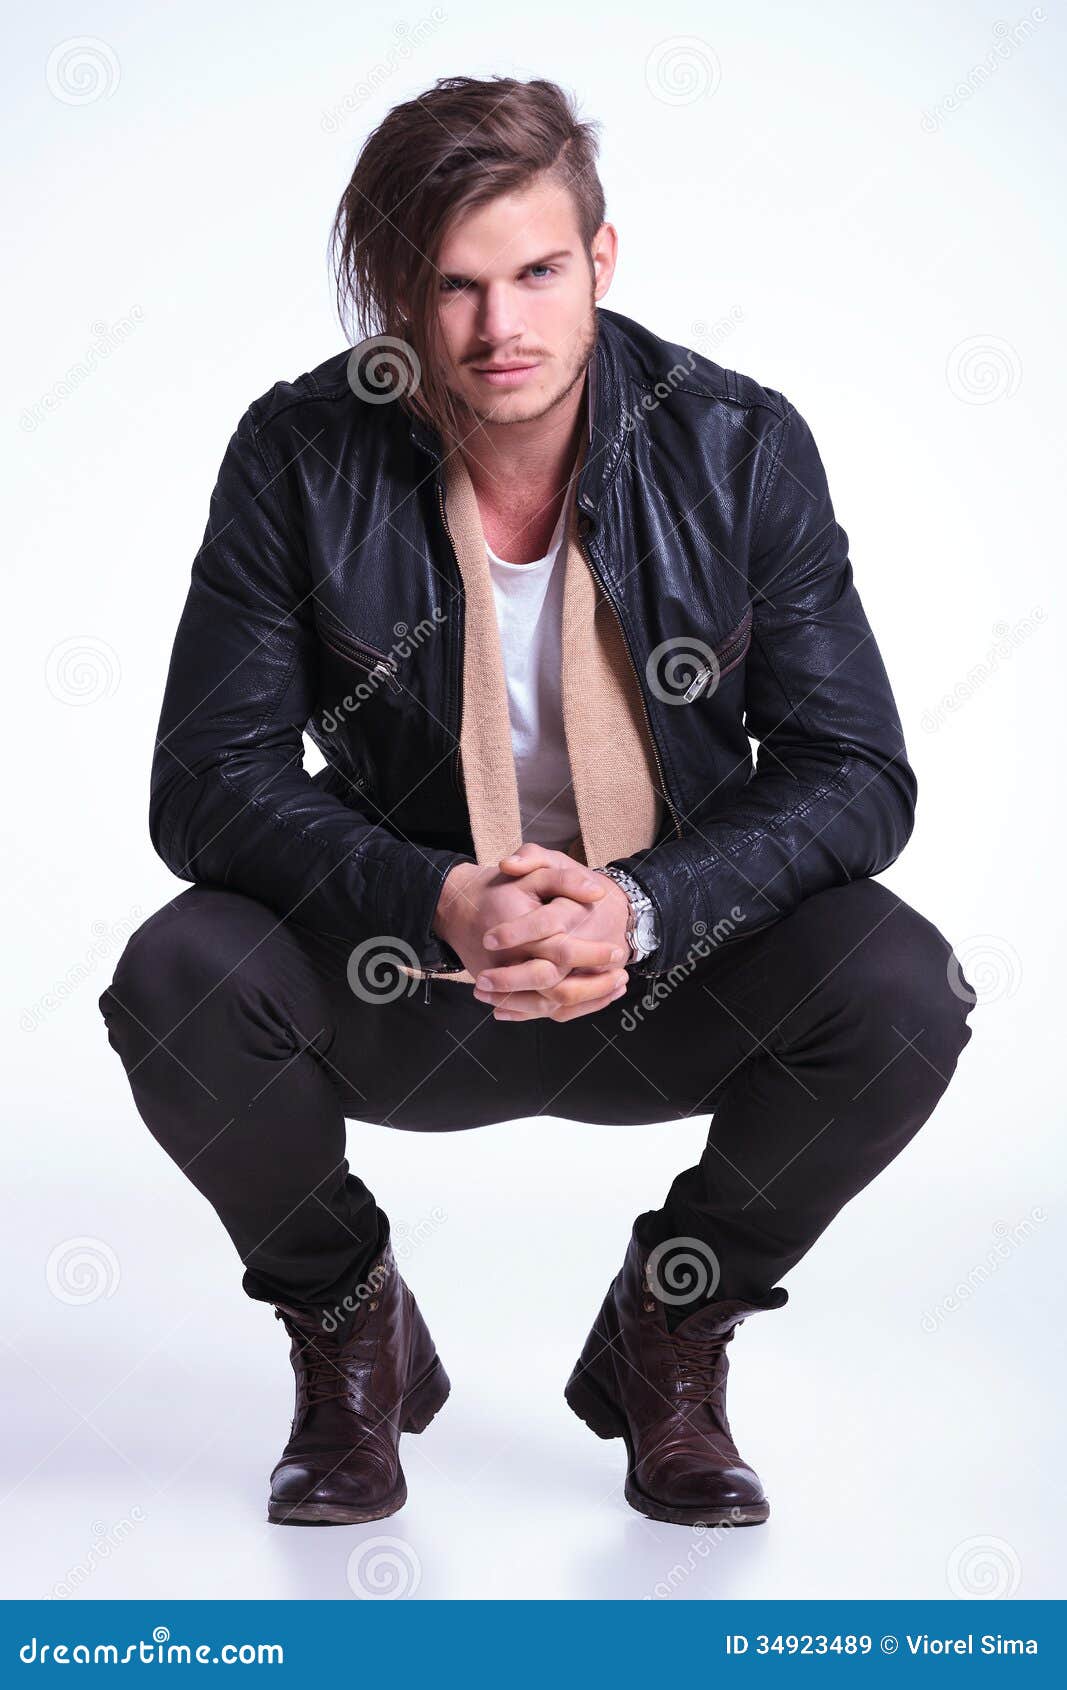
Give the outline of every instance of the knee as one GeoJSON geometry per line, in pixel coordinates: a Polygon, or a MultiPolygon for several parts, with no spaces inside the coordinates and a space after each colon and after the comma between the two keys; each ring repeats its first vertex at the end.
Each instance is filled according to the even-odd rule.
{"type": "Polygon", "coordinates": [[[149,917],[130,936],[119,958],[111,982],[98,998],[98,1008],[107,1025],[122,1017],[144,1023],[154,1019],[153,1010],[173,980],[173,958],[177,944],[187,944],[188,925],[179,920],[172,905],[166,905],[149,917]]]}
{"type": "Polygon", "coordinates": [[[293,1024],[300,1025],[289,1006],[317,986],[299,948],[288,938],[279,917],[259,901],[225,888],[193,887],[156,912],[133,933],[119,959],[111,984],[97,1002],[108,1029],[121,1028],[123,1044],[138,1045],[146,1034],[195,1047],[201,1057],[209,1055],[221,1028],[229,1032],[253,1022],[260,1032],[267,1026],[287,1049],[293,1024]]]}
{"type": "MultiPolygon", "coordinates": [[[[224,910],[214,896],[196,887],[155,911],[129,938],[115,968],[112,981],[99,998],[98,1007],[108,1025],[114,1018],[126,1016],[148,1026],[171,1015],[176,1020],[186,1009],[220,986],[227,973],[226,951],[228,930],[224,910]]],[[[227,894],[220,891],[218,898],[225,901],[227,894]]]]}
{"type": "Polygon", "coordinates": [[[931,921],[899,899],[888,915],[860,938],[840,969],[839,989],[876,1036],[900,1047],[907,1041],[939,1072],[947,1076],[972,1033],[967,1019],[978,998],[948,940],[931,921]]]}

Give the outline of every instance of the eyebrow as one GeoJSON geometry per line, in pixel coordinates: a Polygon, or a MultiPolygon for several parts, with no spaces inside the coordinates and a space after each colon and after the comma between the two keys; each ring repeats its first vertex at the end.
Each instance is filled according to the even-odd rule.
{"type": "MultiPolygon", "coordinates": [[[[518,267],[520,271],[546,264],[558,259],[567,259],[573,257],[572,249],[561,249],[545,255],[532,258],[518,267]]],[[[461,272],[455,271],[441,271],[443,278],[450,280],[460,279],[465,280],[473,280],[461,272]]]]}

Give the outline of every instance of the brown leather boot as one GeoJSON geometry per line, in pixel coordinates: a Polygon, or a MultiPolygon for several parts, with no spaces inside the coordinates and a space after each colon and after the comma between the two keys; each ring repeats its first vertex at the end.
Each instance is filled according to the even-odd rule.
{"type": "Polygon", "coordinates": [[[729,1361],[725,1347],[748,1314],[785,1305],[789,1293],[779,1286],[762,1302],[728,1300],[699,1304],[669,1333],[664,1305],[647,1271],[649,1251],[633,1232],[621,1271],[612,1283],[563,1395],[571,1408],[600,1438],[623,1437],[627,1446],[628,1468],[624,1494],[630,1505],[652,1519],[688,1525],[751,1524],[767,1520],[770,1508],[757,1475],[742,1459],[733,1440],[726,1412],[725,1391],[729,1361]]]}
{"type": "Polygon", "coordinates": [[[382,1518],[400,1510],[408,1494],[398,1452],[399,1432],[422,1432],[447,1399],[451,1385],[413,1295],[400,1274],[388,1241],[368,1273],[364,1296],[341,1331],[330,1332],[329,1310],[275,1304],[275,1313],[291,1336],[290,1356],[296,1377],[296,1403],[290,1438],[272,1473],[267,1519],[277,1524],[350,1524],[382,1518]]]}

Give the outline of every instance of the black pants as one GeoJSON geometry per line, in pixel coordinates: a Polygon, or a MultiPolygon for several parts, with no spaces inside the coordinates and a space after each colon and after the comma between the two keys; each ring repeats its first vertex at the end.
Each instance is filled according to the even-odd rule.
{"type": "Polygon", "coordinates": [[[627,994],[599,1013],[567,1021],[498,1022],[467,986],[435,981],[427,1004],[424,986],[337,941],[324,940],[238,892],[192,886],[152,915],[131,937],[99,1005],[143,1122],[219,1214],[245,1266],[243,1288],[251,1298],[350,1308],[388,1227],[387,1215],[346,1161],[346,1117],[413,1131],[448,1131],[544,1113],[588,1123],[630,1124],[714,1114],[700,1162],[677,1174],[662,1205],[638,1218],[643,1240],[699,1239],[714,1252],[721,1273],[716,1296],[762,1298],[809,1249],[837,1212],[901,1151],[933,1111],[972,1032],[966,1020],[977,998],[939,929],[877,881],[863,879],[812,896],[788,916],[757,933],[720,944],[651,987],[634,974],[627,994]]]}

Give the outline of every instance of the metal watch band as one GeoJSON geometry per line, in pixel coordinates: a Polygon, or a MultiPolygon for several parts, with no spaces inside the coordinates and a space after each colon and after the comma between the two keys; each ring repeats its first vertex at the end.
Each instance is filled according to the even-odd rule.
{"type": "Polygon", "coordinates": [[[660,937],[656,917],[656,905],[635,879],[625,871],[611,865],[601,867],[598,871],[613,878],[626,894],[630,904],[630,919],[627,931],[627,937],[631,951],[630,962],[642,961],[658,947],[660,937]]]}

